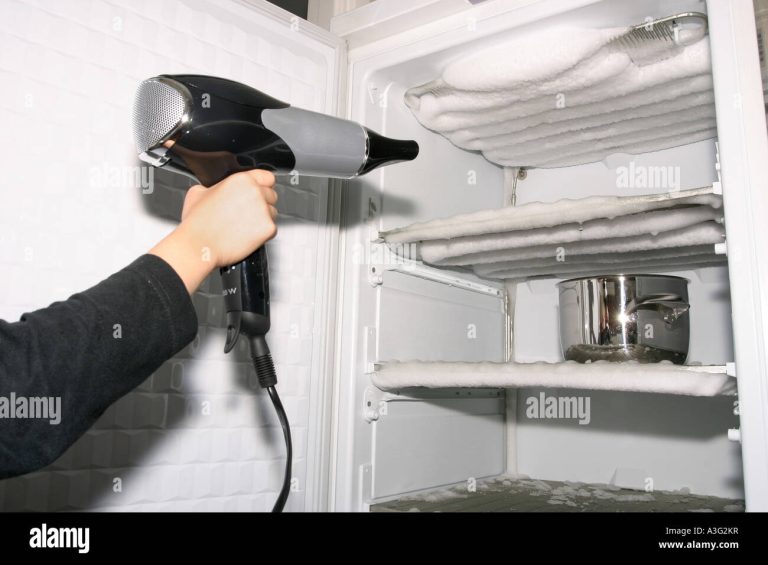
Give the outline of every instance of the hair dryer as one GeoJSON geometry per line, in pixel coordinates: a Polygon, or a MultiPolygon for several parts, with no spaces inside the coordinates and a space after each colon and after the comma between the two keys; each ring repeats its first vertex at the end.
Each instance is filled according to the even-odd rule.
{"type": "MultiPolygon", "coordinates": [[[[222,78],[198,75],[162,75],[143,81],[139,86],[133,110],[133,131],[140,158],[149,164],[189,176],[204,186],[212,186],[233,173],[255,169],[265,169],[273,172],[337,178],[350,178],[364,174],[382,165],[412,160],[419,154],[416,141],[390,139],[354,122],[293,107],[243,84],[222,78]]],[[[287,498],[291,455],[289,428],[275,386],[277,379],[265,337],[270,327],[268,264],[263,246],[239,264],[220,269],[227,316],[226,353],[233,348],[242,333],[248,338],[253,361],[261,386],[267,389],[278,412],[286,437],[288,460],[284,486],[274,510],[281,510],[287,498]]]]}

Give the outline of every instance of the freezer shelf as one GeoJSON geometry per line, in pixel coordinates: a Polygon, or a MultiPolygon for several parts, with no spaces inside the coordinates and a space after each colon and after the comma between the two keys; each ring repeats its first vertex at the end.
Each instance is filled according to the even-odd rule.
{"type": "Polygon", "coordinates": [[[682,267],[694,268],[723,263],[725,259],[717,246],[725,242],[725,229],[723,225],[722,197],[713,186],[689,190],[639,196],[598,196],[574,200],[565,199],[550,203],[533,202],[520,206],[487,210],[414,224],[380,233],[380,237],[396,252],[401,248],[413,255],[410,246],[417,245],[417,256],[426,263],[440,267],[471,268],[476,275],[489,279],[515,280],[545,276],[572,276],[597,272],[677,270],[682,267]]]}
{"type": "Polygon", "coordinates": [[[371,506],[371,512],[603,512],[744,512],[744,501],[690,494],[686,491],[657,491],[649,492],[610,485],[537,480],[502,476],[478,481],[473,485],[474,492],[470,491],[466,482],[421,492],[371,506]]]}
{"type": "Polygon", "coordinates": [[[644,364],[634,362],[614,363],[605,361],[583,364],[571,360],[560,363],[427,362],[378,362],[372,377],[373,384],[383,391],[395,391],[415,387],[438,388],[558,388],[660,393],[665,394],[708,397],[736,395],[736,380],[732,375],[736,373],[731,365],[703,366],[689,366],[677,365],[667,362],[644,364]]]}

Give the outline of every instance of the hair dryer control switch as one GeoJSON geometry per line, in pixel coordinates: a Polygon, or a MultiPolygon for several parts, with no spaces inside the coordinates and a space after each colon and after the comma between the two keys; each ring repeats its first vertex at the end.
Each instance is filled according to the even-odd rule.
{"type": "Polygon", "coordinates": [[[241,263],[220,269],[222,280],[224,300],[227,314],[227,339],[224,352],[229,352],[235,345],[241,333],[245,333],[248,337],[263,336],[268,332],[270,327],[270,307],[267,250],[263,246],[241,263]]]}

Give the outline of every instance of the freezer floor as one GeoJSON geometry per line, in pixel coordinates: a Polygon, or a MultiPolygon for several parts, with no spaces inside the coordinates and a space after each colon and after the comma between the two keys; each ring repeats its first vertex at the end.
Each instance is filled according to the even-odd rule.
{"type": "Polygon", "coordinates": [[[377,512],[605,512],[744,512],[744,501],[697,495],[681,491],[674,492],[664,491],[647,492],[608,485],[536,480],[519,478],[498,477],[477,482],[475,491],[471,492],[466,483],[431,490],[372,505],[370,511],[377,512]]]}

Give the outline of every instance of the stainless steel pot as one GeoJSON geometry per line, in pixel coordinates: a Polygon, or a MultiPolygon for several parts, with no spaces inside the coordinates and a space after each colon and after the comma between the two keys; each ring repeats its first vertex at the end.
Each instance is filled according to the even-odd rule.
{"type": "Polygon", "coordinates": [[[613,275],[572,279],[559,283],[560,329],[561,348],[565,359],[586,362],[599,360],[653,362],[667,360],[677,364],[684,364],[688,354],[689,344],[689,325],[688,280],[680,277],[656,275],[613,275]]]}

